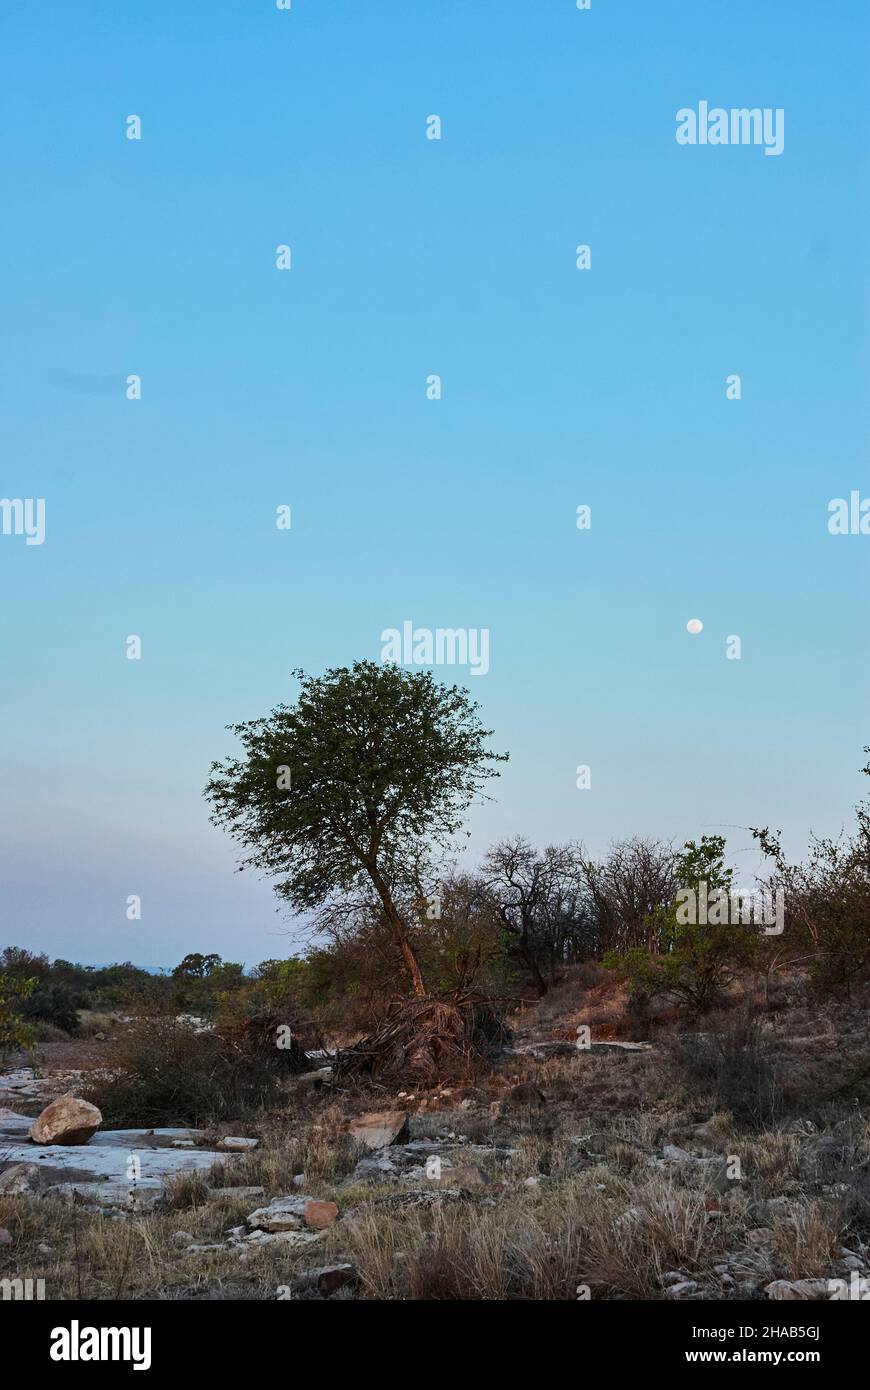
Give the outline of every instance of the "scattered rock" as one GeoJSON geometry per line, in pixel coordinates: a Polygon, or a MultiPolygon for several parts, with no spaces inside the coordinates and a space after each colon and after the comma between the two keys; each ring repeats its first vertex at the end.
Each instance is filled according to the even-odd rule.
{"type": "Polygon", "coordinates": [[[217,1146],[219,1151],[228,1152],[247,1152],[256,1148],[259,1144],[259,1140],[255,1138],[249,1138],[237,1136],[225,1136],[219,1142],[217,1146]]]}
{"type": "Polygon", "coordinates": [[[324,1298],[328,1298],[338,1289],[359,1283],[359,1273],[350,1262],[313,1270],[310,1273],[317,1285],[318,1290],[324,1298]]]}
{"type": "Polygon", "coordinates": [[[30,1135],[34,1143],[41,1145],[85,1145],[102,1124],[102,1115],[97,1107],[75,1096],[70,1092],[48,1105],[31,1126],[30,1135]]]}
{"type": "Polygon", "coordinates": [[[257,1231],[272,1234],[301,1230],[305,1227],[320,1231],[334,1224],[338,1216],[338,1208],[335,1203],[320,1201],[309,1196],[285,1196],[272,1199],[268,1206],[257,1209],[246,1218],[247,1225],[257,1231]]]}
{"type": "Polygon", "coordinates": [[[803,1279],[798,1281],[778,1280],[767,1285],[765,1291],[769,1299],[777,1301],[812,1300],[830,1299],[830,1291],[827,1280],[821,1279],[803,1279]]]}
{"type": "Polygon", "coordinates": [[[820,1183],[830,1183],[842,1179],[852,1166],[853,1152],[850,1145],[830,1136],[823,1136],[810,1142],[803,1150],[800,1160],[800,1176],[805,1182],[820,1183]]]}
{"type": "Polygon", "coordinates": [[[664,1158],[667,1162],[683,1163],[695,1163],[698,1161],[696,1157],[680,1147],[672,1144],[668,1144],[663,1147],[662,1153],[664,1158]]]}
{"type": "Polygon", "coordinates": [[[350,1135],[369,1150],[378,1150],[400,1142],[408,1137],[408,1111],[393,1111],[371,1112],[353,1120],[348,1127],[350,1135]]]}
{"type": "Polygon", "coordinates": [[[700,1285],[695,1280],[684,1280],[684,1281],[670,1286],[667,1290],[667,1297],[675,1299],[682,1299],[687,1298],[698,1292],[700,1285]]]}
{"type": "Polygon", "coordinates": [[[314,1230],[322,1230],[334,1225],[338,1217],[338,1208],[335,1202],[314,1200],[309,1200],[306,1204],[304,1214],[304,1220],[307,1227],[314,1230]]]}
{"type": "Polygon", "coordinates": [[[462,1165],[453,1167],[443,1167],[437,1177],[424,1172],[424,1176],[436,1187],[446,1187],[451,1189],[468,1190],[488,1185],[490,1181],[489,1175],[482,1169],[474,1165],[462,1165]]]}
{"type": "Polygon", "coordinates": [[[40,1185],[41,1173],[39,1167],[32,1163],[15,1163],[0,1175],[0,1194],[7,1195],[20,1195],[36,1191],[40,1185]]]}

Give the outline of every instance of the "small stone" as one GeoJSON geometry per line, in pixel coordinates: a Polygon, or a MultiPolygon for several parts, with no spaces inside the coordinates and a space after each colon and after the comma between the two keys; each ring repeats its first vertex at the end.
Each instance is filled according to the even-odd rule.
{"type": "Polygon", "coordinates": [[[671,1285],[667,1290],[667,1295],[669,1298],[678,1299],[686,1298],[698,1291],[700,1286],[695,1280],[685,1280],[679,1283],[671,1285]]]}
{"type": "Polygon", "coordinates": [[[337,1265],[318,1269],[310,1272],[310,1276],[316,1283],[319,1291],[323,1297],[327,1298],[339,1289],[359,1282],[359,1273],[350,1262],[337,1265]]]}
{"type": "Polygon", "coordinates": [[[34,1191],[40,1186],[40,1169],[36,1164],[26,1163],[15,1163],[0,1175],[0,1194],[7,1195],[20,1195],[34,1191]]]}
{"type": "Polygon", "coordinates": [[[765,1291],[768,1298],[777,1301],[785,1301],[830,1299],[830,1291],[827,1280],[821,1279],[804,1279],[795,1281],[777,1280],[767,1285],[765,1291]]]}
{"type": "Polygon", "coordinates": [[[351,1136],[369,1150],[377,1150],[402,1141],[408,1135],[408,1111],[394,1111],[370,1112],[351,1121],[348,1127],[351,1136]]]}
{"type": "Polygon", "coordinates": [[[338,1206],[334,1202],[314,1200],[309,1200],[306,1204],[304,1214],[305,1225],[314,1230],[322,1230],[334,1225],[338,1217],[338,1206]]]}
{"type": "Polygon", "coordinates": [[[693,1163],[697,1161],[693,1155],[676,1145],[669,1144],[664,1146],[662,1152],[665,1159],[670,1162],[689,1163],[693,1163]]]}
{"type": "Polygon", "coordinates": [[[7,1228],[0,1228],[0,1245],[9,1245],[13,1244],[11,1235],[7,1228]]]}

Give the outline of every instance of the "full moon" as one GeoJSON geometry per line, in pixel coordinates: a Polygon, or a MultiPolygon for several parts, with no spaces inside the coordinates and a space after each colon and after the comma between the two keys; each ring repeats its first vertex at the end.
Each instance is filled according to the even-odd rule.
{"type": "Polygon", "coordinates": [[[696,635],[702,632],[703,628],[703,623],[700,619],[694,618],[688,621],[686,625],[687,630],[691,635],[696,635]]]}

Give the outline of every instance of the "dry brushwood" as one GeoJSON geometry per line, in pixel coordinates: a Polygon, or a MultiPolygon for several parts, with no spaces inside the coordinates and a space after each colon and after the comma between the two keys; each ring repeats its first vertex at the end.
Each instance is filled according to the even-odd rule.
{"type": "Polygon", "coordinates": [[[340,1054],[335,1067],[337,1077],[364,1078],[380,1083],[429,1088],[449,1080],[455,1081],[467,1076],[504,1041],[506,1031],[492,1008],[481,997],[467,996],[451,1002],[435,999],[417,999],[395,1005],[386,1019],[374,1032],[340,1054]]]}

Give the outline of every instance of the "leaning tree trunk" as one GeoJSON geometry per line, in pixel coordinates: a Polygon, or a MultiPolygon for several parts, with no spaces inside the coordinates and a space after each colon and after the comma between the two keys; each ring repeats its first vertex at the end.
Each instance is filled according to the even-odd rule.
{"type": "Polygon", "coordinates": [[[393,901],[388,888],[376,867],[369,867],[368,871],[382,902],[386,914],[394,933],[406,967],[410,975],[414,992],[419,998],[427,994],[422,974],[413,951],[404,923],[393,901]]]}

